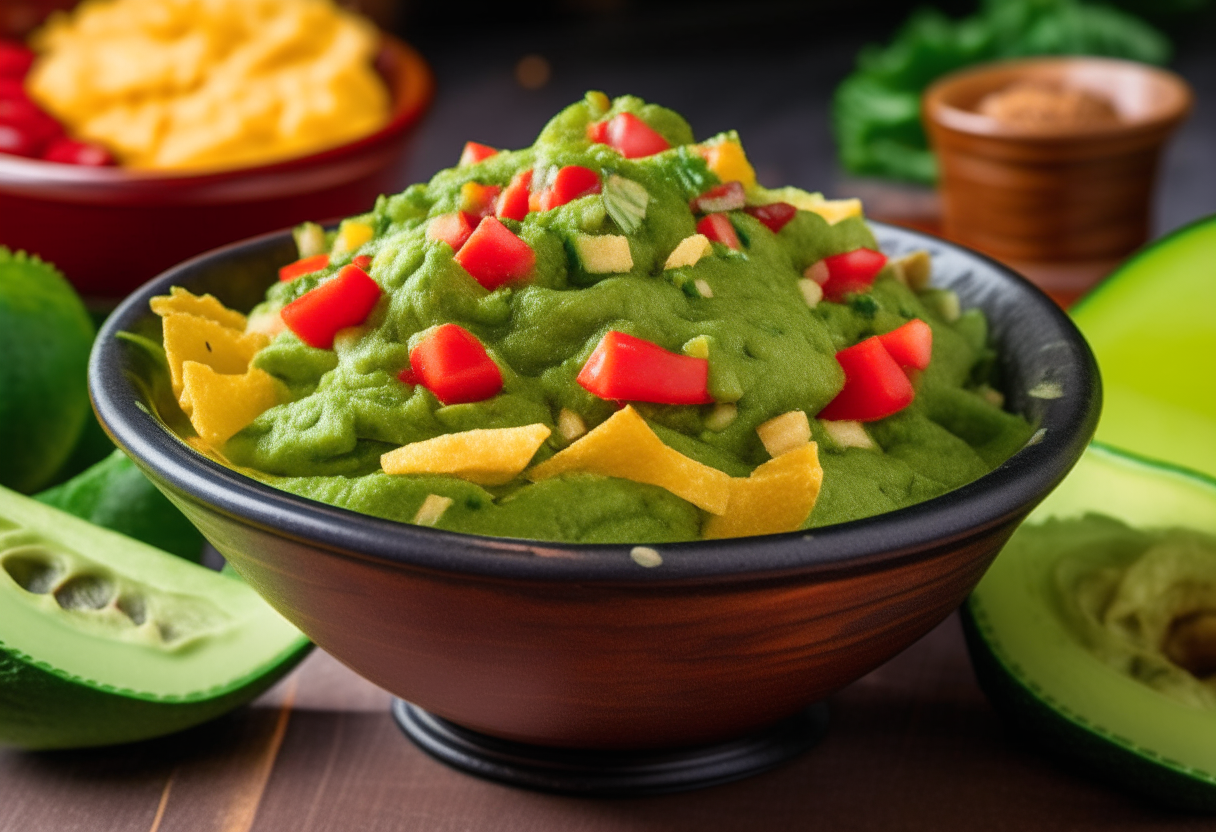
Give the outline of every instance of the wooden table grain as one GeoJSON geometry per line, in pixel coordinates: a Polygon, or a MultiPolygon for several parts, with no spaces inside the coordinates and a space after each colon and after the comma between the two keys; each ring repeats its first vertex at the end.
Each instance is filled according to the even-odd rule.
{"type": "Polygon", "coordinates": [[[955,615],[905,652],[831,698],[831,728],[821,744],[776,769],[742,781],[688,793],[635,799],[586,799],[536,793],[477,779],[435,761],[405,739],[388,713],[389,696],[320,651],[250,707],[208,725],[159,741],[83,752],[29,753],[0,750],[0,832],[319,832],[323,830],[553,832],[805,830],[1153,830],[1212,830],[1213,819],[1172,813],[1142,803],[1045,756],[1005,731],[975,683],[955,615]]]}

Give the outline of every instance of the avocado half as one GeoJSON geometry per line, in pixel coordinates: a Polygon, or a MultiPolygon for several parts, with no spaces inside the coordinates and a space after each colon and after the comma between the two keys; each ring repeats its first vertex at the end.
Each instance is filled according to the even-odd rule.
{"type": "Polygon", "coordinates": [[[94,746],[135,741],[171,733],[211,719],[256,697],[295,666],[311,649],[308,640],[240,580],[220,574],[5,489],[0,489],[0,744],[36,749],[94,746]]]}
{"type": "Polygon", "coordinates": [[[1104,405],[1096,437],[1097,441],[1216,476],[1216,388],[1212,376],[1212,358],[1216,353],[1216,270],[1212,265],[1216,244],[1216,219],[1215,215],[1182,228],[1140,251],[1069,311],[1092,348],[1102,375],[1104,405]]]}
{"type": "MultiPolygon", "coordinates": [[[[1060,614],[1050,580],[1061,553],[1045,547],[1019,545],[1019,529],[963,607],[964,632],[979,683],[996,709],[1021,733],[1082,764],[1088,770],[1141,795],[1173,807],[1216,812],[1216,713],[1182,704],[1108,666],[1083,646],[1060,614]]],[[[1028,525],[1051,518],[1072,518],[1099,511],[1137,528],[1183,527],[1216,534],[1216,480],[1179,468],[1158,464],[1094,443],[1070,475],[1027,520],[1028,525]]]]}

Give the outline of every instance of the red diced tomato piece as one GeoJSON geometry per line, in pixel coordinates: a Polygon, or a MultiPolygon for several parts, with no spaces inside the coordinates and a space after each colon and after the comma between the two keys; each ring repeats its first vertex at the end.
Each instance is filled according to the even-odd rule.
{"type": "Polygon", "coordinates": [[[329,266],[329,254],[322,253],[300,259],[279,269],[279,281],[287,282],[307,274],[316,272],[329,266]]]}
{"type": "Polygon", "coordinates": [[[24,130],[16,126],[0,122],[0,153],[29,157],[36,157],[41,145],[29,134],[24,130]]]}
{"type": "Polygon", "coordinates": [[[485,185],[474,182],[466,182],[461,188],[462,210],[476,218],[492,216],[502,187],[497,185],[485,185]]]}
{"type": "Polygon", "coordinates": [[[639,118],[631,113],[620,113],[607,122],[600,122],[589,125],[587,133],[589,141],[608,144],[627,158],[640,158],[667,150],[671,145],[664,137],[639,118]]]}
{"type": "Polygon", "coordinates": [[[27,156],[38,156],[48,143],[63,133],[61,125],[27,98],[14,98],[0,99],[0,127],[6,128],[4,137],[0,137],[0,151],[27,156]]]}
{"type": "Polygon", "coordinates": [[[332,349],[335,334],[341,329],[362,324],[375,306],[382,293],[378,284],[363,270],[353,265],[346,265],[332,278],[283,307],[279,315],[288,328],[307,344],[316,348],[332,349]]]}
{"type": "Polygon", "coordinates": [[[25,77],[35,59],[33,51],[21,44],[10,41],[0,40],[0,77],[21,79],[25,77]]]}
{"type": "Polygon", "coordinates": [[[911,382],[877,337],[871,337],[836,354],[836,359],[846,373],[844,387],[830,403],[818,414],[818,418],[830,420],[873,421],[887,417],[901,410],[913,401],[915,394],[911,382]]]}
{"type": "Polygon", "coordinates": [[[69,139],[65,137],[59,137],[50,141],[41,154],[42,160],[60,163],[95,167],[110,166],[117,163],[108,150],[101,146],[96,144],[69,139]]]}
{"type": "Polygon", "coordinates": [[[924,370],[930,363],[932,351],[932,331],[927,323],[919,319],[913,319],[895,330],[876,336],[896,363],[906,369],[924,370]]]}
{"type": "Polygon", "coordinates": [[[469,216],[463,212],[457,211],[435,217],[428,224],[426,235],[429,239],[445,242],[455,251],[459,251],[473,232],[475,223],[470,221],[469,216]]]}
{"type": "Polygon", "coordinates": [[[507,218],[520,221],[525,219],[529,210],[529,201],[532,176],[532,170],[528,169],[515,174],[510,183],[502,192],[497,203],[496,214],[499,218],[507,218]]]}
{"type": "Polygon", "coordinates": [[[496,149],[480,143],[469,141],[465,145],[457,165],[462,166],[475,164],[498,153],[496,149]]]}
{"type": "Polygon", "coordinates": [[[746,203],[746,197],[742,183],[735,181],[731,181],[713,187],[690,202],[690,207],[694,212],[703,213],[713,213],[743,209],[746,203]]]}
{"type": "Polygon", "coordinates": [[[874,279],[887,262],[887,257],[880,252],[867,248],[859,248],[848,252],[823,258],[828,271],[828,279],[823,285],[825,299],[838,302],[847,293],[863,292],[869,289],[874,279]]]}
{"type": "Polygon", "coordinates": [[[456,254],[455,259],[482,286],[491,291],[505,283],[523,278],[531,272],[535,265],[536,258],[532,248],[494,217],[484,218],[456,254]]]}
{"type": "Polygon", "coordinates": [[[775,233],[779,233],[784,226],[795,217],[797,210],[793,205],[782,202],[776,202],[763,205],[745,207],[744,211],[757,219],[775,233]]]}
{"type": "Polygon", "coordinates": [[[13,99],[29,100],[28,95],[25,89],[23,80],[19,78],[7,77],[0,75],[0,99],[6,100],[13,99]]]}
{"type": "Polygon", "coordinates": [[[589,168],[578,166],[564,166],[557,173],[552,184],[540,195],[540,211],[547,211],[565,204],[577,198],[591,194],[601,193],[601,186],[598,174],[589,168]]]}
{"type": "Polygon", "coordinates": [[[351,264],[365,271],[368,271],[374,259],[369,255],[358,255],[352,259],[351,264]]]}
{"type": "Polygon", "coordinates": [[[696,224],[696,231],[706,237],[711,241],[723,244],[734,250],[740,250],[741,245],[736,232],[727,215],[720,213],[707,215],[696,224]]]}
{"type": "Polygon", "coordinates": [[[608,122],[606,121],[588,123],[586,133],[588,141],[595,143],[607,144],[609,142],[608,135],[608,122]]]}
{"type": "Polygon", "coordinates": [[[428,333],[410,352],[410,366],[398,376],[404,383],[421,384],[431,391],[444,405],[481,401],[500,393],[503,384],[501,372],[476,336],[456,324],[448,323],[440,326],[428,333]]]}
{"type": "Polygon", "coordinates": [[[708,392],[708,361],[667,351],[654,343],[616,331],[610,331],[601,340],[578,375],[577,382],[594,395],[607,400],[634,401],[681,405],[709,403],[713,401],[708,392]]]}

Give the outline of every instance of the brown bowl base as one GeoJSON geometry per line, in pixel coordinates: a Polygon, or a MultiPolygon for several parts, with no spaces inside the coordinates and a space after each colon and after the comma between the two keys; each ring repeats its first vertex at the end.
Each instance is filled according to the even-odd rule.
{"type": "Polygon", "coordinates": [[[817,744],[827,730],[828,706],[821,701],[759,732],[725,742],[677,750],[617,751],[562,749],[504,740],[478,733],[436,716],[401,699],[393,699],[392,714],[407,737],[433,757],[453,767],[485,779],[544,792],[601,797],[630,797],[687,791],[745,778],[776,766],[817,744]]]}

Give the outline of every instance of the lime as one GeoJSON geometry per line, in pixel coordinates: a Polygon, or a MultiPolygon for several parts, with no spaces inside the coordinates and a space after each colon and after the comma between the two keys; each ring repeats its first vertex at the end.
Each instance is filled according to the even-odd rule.
{"type": "Polygon", "coordinates": [[[29,493],[48,483],[73,449],[89,414],[86,369],[95,329],[83,304],[65,278],[52,266],[33,256],[0,247],[0,364],[0,484],[29,493]]]}

